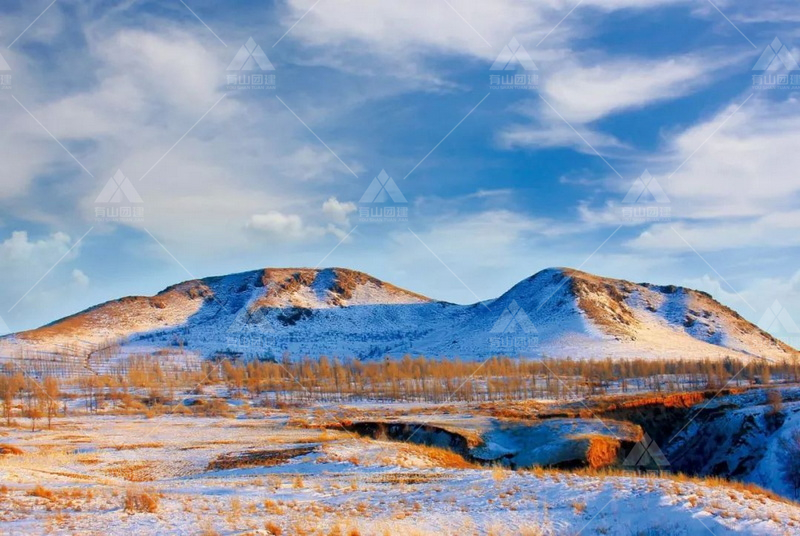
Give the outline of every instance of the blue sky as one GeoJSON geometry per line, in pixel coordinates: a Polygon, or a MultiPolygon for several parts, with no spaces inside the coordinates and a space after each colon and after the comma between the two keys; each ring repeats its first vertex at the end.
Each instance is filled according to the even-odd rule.
{"type": "MultiPolygon", "coordinates": [[[[348,266],[437,298],[463,303],[494,297],[522,279],[548,266],[572,266],[605,276],[699,287],[756,322],[775,300],[800,321],[800,213],[799,88],[754,86],[753,65],[777,36],[783,47],[779,54],[800,59],[800,7],[789,1],[764,2],[651,0],[521,1],[370,1],[176,2],[35,0],[2,4],[0,53],[9,66],[0,96],[2,178],[0,182],[0,316],[12,331],[34,327],[108,299],[135,294],[152,294],[180,280],[271,266],[348,266]],[[394,179],[408,202],[408,221],[360,222],[358,207],[363,193],[382,169],[394,179]],[[228,84],[229,64],[251,36],[274,65],[275,89],[250,89],[228,84]],[[119,168],[141,198],[141,219],[97,218],[97,197],[119,168]],[[490,67],[514,38],[537,67],[493,72],[490,67]],[[667,198],[624,203],[625,195],[647,169],[667,198]],[[492,88],[490,74],[536,74],[530,87],[492,88]],[[630,208],[643,208],[644,215],[630,216],[630,208]],[[655,206],[659,218],[645,214],[655,206]]],[[[777,62],[771,74],[800,74],[777,62]]],[[[766,325],[787,341],[799,335],[766,325]]]]}

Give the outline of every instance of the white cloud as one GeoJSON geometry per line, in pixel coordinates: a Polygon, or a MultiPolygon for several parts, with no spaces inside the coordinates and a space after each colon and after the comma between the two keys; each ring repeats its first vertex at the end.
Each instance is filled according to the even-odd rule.
{"type": "MultiPolygon", "coordinates": [[[[627,245],[634,248],[670,250],[683,250],[688,246],[670,227],[674,228],[698,251],[726,250],[748,247],[765,247],[782,248],[800,245],[800,211],[796,209],[800,193],[800,181],[796,172],[800,167],[800,153],[795,149],[800,126],[800,111],[795,98],[772,102],[758,95],[752,97],[739,109],[746,96],[714,116],[674,136],[667,145],[668,165],[661,164],[662,170],[653,172],[669,198],[673,225],[657,224],[648,227],[627,245]]],[[[586,207],[581,211],[585,222],[611,224],[619,205],[609,201],[603,209],[595,210],[586,207]]],[[[614,185],[621,201],[623,191],[630,184],[619,181],[614,185]]]]}
{"type": "Polygon", "coordinates": [[[685,250],[689,247],[687,243],[699,251],[718,251],[743,247],[771,247],[782,248],[800,245],[800,210],[766,215],[762,217],[733,220],[721,218],[713,221],[691,222],[677,222],[673,224],[659,224],[650,226],[637,237],[627,242],[626,246],[648,250],[685,250]]]}
{"type": "Polygon", "coordinates": [[[323,212],[333,223],[322,224],[308,223],[298,214],[288,214],[278,211],[271,211],[261,214],[253,214],[246,225],[247,229],[257,232],[280,242],[295,241],[308,241],[321,238],[329,234],[341,239],[345,238],[348,234],[342,227],[349,227],[349,221],[347,215],[355,210],[355,204],[348,202],[342,203],[332,196],[323,205],[323,212]]]}
{"type": "Polygon", "coordinates": [[[54,263],[68,251],[71,245],[71,239],[67,234],[60,232],[53,233],[47,238],[31,241],[26,231],[14,231],[9,238],[0,243],[0,266],[8,270],[18,270],[24,273],[42,266],[54,263]]]}
{"type": "Polygon", "coordinates": [[[293,214],[286,214],[276,211],[271,211],[264,214],[258,214],[252,215],[248,224],[248,228],[261,232],[273,238],[281,240],[303,240],[320,237],[324,235],[324,229],[316,226],[307,226],[299,215],[293,214]]]}
{"type": "Polygon", "coordinates": [[[56,300],[64,299],[69,292],[66,286],[47,284],[61,277],[56,266],[63,266],[78,257],[83,243],[76,246],[70,251],[74,241],[66,234],[59,231],[38,239],[31,239],[27,231],[13,231],[11,235],[0,243],[0,274],[2,274],[2,285],[0,285],[0,305],[3,311],[8,311],[17,304],[13,312],[4,317],[8,323],[14,321],[17,315],[35,306],[45,311],[56,300]],[[38,281],[47,274],[47,280],[38,281]]]}
{"type": "Polygon", "coordinates": [[[634,59],[610,60],[599,64],[571,66],[545,78],[544,87],[549,102],[570,122],[588,123],[614,113],[638,108],[660,101],[685,95],[698,87],[709,83],[714,66],[708,59],[694,56],[685,56],[662,59],[634,59]]]}
{"type": "Polygon", "coordinates": [[[659,182],[685,217],[702,218],[764,216],[793,208],[800,193],[800,181],[796,172],[800,167],[800,154],[797,150],[797,137],[800,132],[800,108],[795,97],[776,102],[757,95],[752,97],[743,105],[744,95],[717,115],[677,135],[670,143],[669,148],[674,155],[674,161],[679,163],[689,159],[679,170],[659,182]]]}
{"type": "Polygon", "coordinates": [[[622,144],[612,136],[595,130],[589,125],[596,120],[621,112],[642,108],[661,101],[673,99],[690,93],[714,80],[714,71],[724,66],[722,62],[699,56],[685,56],[662,59],[636,58],[593,60],[591,64],[570,64],[552,66],[547,75],[542,77],[541,99],[533,100],[519,111],[533,118],[532,124],[512,125],[499,133],[500,143],[506,147],[546,147],[573,146],[581,151],[592,152],[591,147],[618,147],[622,144]]]}
{"type": "MultiPolygon", "coordinates": [[[[520,248],[524,248],[526,243],[534,239],[556,232],[554,222],[506,210],[491,210],[457,217],[444,217],[428,223],[428,229],[415,231],[424,242],[440,256],[465,264],[470,263],[477,267],[502,267],[512,258],[518,256],[520,248]]],[[[409,250],[417,250],[414,237],[406,232],[392,234],[395,239],[409,246],[409,250]]],[[[424,248],[418,252],[423,256],[429,255],[424,248]]]]}
{"type": "Polygon", "coordinates": [[[322,208],[324,214],[328,216],[333,223],[344,225],[348,224],[348,215],[351,213],[356,211],[357,208],[354,202],[340,202],[335,197],[331,197],[326,201],[324,202],[322,208]]]}
{"type": "MultiPolygon", "coordinates": [[[[355,53],[373,54],[397,66],[432,53],[472,56],[492,61],[514,36],[532,53],[544,54],[535,47],[576,5],[570,0],[546,0],[535,2],[520,0],[496,0],[492,2],[476,2],[468,0],[451,0],[447,2],[432,2],[425,0],[408,0],[404,2],[375,2],[368,0],[352,0],[341,4],[317,3],[313,0],[288,0],[286,13],[281,22],[288,29],[303,15],[302,23],[293,28],[287,38],[330,50],[337,48],[352,58],[355,53]]],[[[650,8],[684,0],[585,0],[581,8],[567,18],[547,37],[549,46],[565,42],[581,24],[583,15],[594,8],[607,12],[629,8],[650,8]]]]}
{"type": "MultiPolygon", "coordinates": [[[[91,177],[15,102],[6,103],[10,128],[3,130],[9,144],[0,143],[0,156],[6,155],[8,178],[0,182],[0,202],[8,216],[60,226],[77,221],[94,221],[94,201],[110,176],[119,168],[129,177],[144,201],[145,221],[120,225],[145,226],[170,248],[180,246],[178,253],[215,247],[240,251],[257,245],[242,231],[251,214],[296,211],[292,208],[320,197],[318,184],[331,184],[331,193],[336,180],[349,171],[323,146],[309,136],[305,127],[270,94],[246,104],[242,94],[232,93],[221,101],[231,52],[220,47],[206,48],[196,34],[160,22],[156,31],[120,28],[113,19],[100,24],[84,26],[88,49],[84,64],[70,64],[72,69],[83,69],[92,74],[84,87],[48,98],[46,92],[25,94],[27,108],[95,175],[91,177]],[[59,196],[54,196],[52,186],[44,186],[47,173],[59,173],[59,196]]],[[[356,172],[361,169],[349,148],[329,141],[356,172]]],[[[290,102],[294,110],[316,128],[313,116],[305,113],[302,102],[290,102]]]]}
{"type": "Polygon", "coordinates": [[[71,273],[73,283],[77,286],[83,288],[88,287],[90,282],[89,278],[82,270],[78,269],[73,269],[72,274],[71,273]]]}

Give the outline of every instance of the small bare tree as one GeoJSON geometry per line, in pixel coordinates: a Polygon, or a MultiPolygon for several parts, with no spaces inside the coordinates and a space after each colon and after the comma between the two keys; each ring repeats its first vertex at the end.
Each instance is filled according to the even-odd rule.
{"type": "Polygon", "coordinates": [[[28,376],[25,386],[26,396],[26,402],[25,411],[26,415],[31,421],[31,431],[35,431],[36,420],[43,416],[42,408],[43,404],[44,390],[39,382],[28,376]]]}
{"type": "Polygon", "coordinates": [[[52,417],[56,415],[58,408],[58,399],[60,395],[60,390],[58,381],[55,377],[49,376],[44,379],[44,395],[45,399],[44,401],[48,423],[48,429],[52,428],[51,423],[52,417]]]}
{"type": "Polygon", "coordinates": [[[14,402],[20,391],[24,386],[25,381],[21,373],[17,373],[12,376],[4,376],[0,377],[0,397],[2,398],[3,410],[3,414],[6,420],[6,424],[9,428],[11,426],[14,402]]]}

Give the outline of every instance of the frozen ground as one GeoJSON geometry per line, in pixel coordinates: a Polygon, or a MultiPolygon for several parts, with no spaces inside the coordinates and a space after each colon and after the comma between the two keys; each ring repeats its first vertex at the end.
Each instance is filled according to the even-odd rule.
{"type": "Polygon", "coordinates": [[[524,534],[607,534],[611,535],[708,534],[800,534],[800,507],[745,488],[683,479],[613,475],[594,475],[541,470],[521,471],[473,466],[450,452],[423,446],[354,437],[346,432],[305,428],[292,424],[305,420],[302,414],[253,409],[237,418],[106,416],[59,419],[53,431],[30,432],[21,428],[0,429],[0,442],[21,449],[23,454],[0,454],[0,531],[4,534],[344,534],[524,534]],[[218,470],[212,463],[239,453],[299,451],[301,455],[283,460],[266,457],[266,463],[218,470]],[[124,506],[127,494],[143,493],[158,499],[154,512],[127,513],[124,506]]]}

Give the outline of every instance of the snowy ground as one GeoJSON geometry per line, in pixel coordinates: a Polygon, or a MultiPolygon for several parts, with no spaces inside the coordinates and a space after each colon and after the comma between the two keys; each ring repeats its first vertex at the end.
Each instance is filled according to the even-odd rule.
{"type": "Polygon", "coordinates": [[[0,429],[0,443],[16,446],[24,453],[0,455],[0,534],[378,534],[613,534],[800,534],[800,507],[746,489],[667,478],[624,476],[594,476],[551,471],[517,471],[473,466],[447,451],[410,444],[367,439],[340,432],[293,426],[302,416],[261,409],[238,418],[105,416],[59,419],[53,431],[30,432],[21,428],[0,429]],[[260,450],[279,451],[304,447],[301,455],[275,464],[216,470],[208,466],[220,456],[260,450]],[[153,513],[127,513],[123,505],[128,492],[156,497],[158,504],[153,513]],[[31,494],[37,484],[44,489],[31,494]]]}

